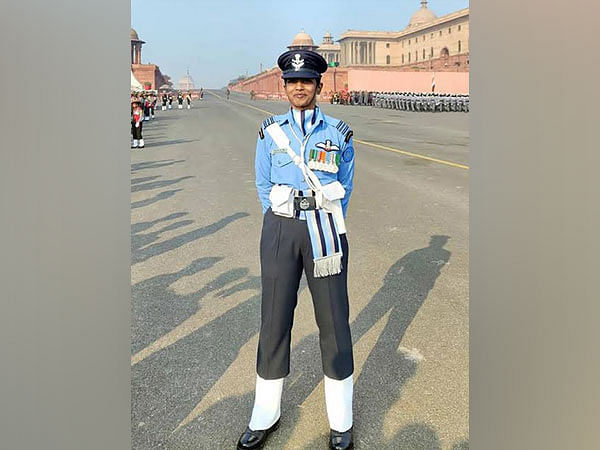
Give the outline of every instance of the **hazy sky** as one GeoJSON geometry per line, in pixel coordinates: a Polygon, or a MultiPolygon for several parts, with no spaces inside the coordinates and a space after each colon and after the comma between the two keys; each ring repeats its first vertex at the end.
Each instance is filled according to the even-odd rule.
{"type": "MultiPolygon", "coordinates": [[[[261,62],[264,69],[276,66],[276,58],[282,53],[301,29],[310,34],[317,45],[322,42],[322,37],[328,30],[336,41],[347,29],[364,30],[397,31],[406,27],[411,16],[420,6],[420,0],[333,0],[290,2],[270,0],[261,1],[249,0],[131,0],[131,21],[140,38],[146,42],[142,48],[142,62],[158,64],[162,73],[170,76],[176,89],[178,80],[189,69],[197,87],[218,88],[225,86],[228,81],[242,74],[253,74],[259,72],[261,62]]],[[[467,7],[469,0],[430,0],[427,5],[439,16],[467,7]]]]}

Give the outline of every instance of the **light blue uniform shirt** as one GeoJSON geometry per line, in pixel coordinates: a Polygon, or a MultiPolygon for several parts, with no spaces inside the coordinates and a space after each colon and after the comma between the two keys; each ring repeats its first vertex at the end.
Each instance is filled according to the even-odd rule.
{"type": "MultiPolygon", "coordinates": [[[[320,108],[316,107],[313,114],[305,119],[304,128],[305,134],[298,124],[291,107],[287,114],[273,116],[273,120],[277,122],[289,139],[291,148],[300,156],[301,141],[306,141],[304,153],[304,160],[308,165],[310,150],[320,150],[318,144],[338,146],[339,150],[332,150],[328,153],[340,154],[339,171],[335,173],[312,169],[323,185],[336,181],[340,182],[346,191],[345,196],[341,201],[342,210],[345,217],[353,186],[354,164],[354,154],[352,132],[348,126],[340,120],[327,116],[321,112],[320,108]]],[[[269,194],[273,185],[278,184],[285,184],[299,190],[310,190],[301,172],[284,149],[279,149],[262,125],[260,130],[256,148],[255,165],[256,184],[259,198],[262,204],[263,214],[271,205],[269,194]]]]}

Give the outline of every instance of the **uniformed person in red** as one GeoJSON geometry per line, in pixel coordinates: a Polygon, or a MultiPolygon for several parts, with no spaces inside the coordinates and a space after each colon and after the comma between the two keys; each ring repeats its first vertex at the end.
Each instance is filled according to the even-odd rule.
{"type": "Polygon", "coordinates": [[[142,129],[144,117],[143,116],[143,110],[141,106],[141,102],[138,98],[134,98],[131,103],[131,126],[132,140],[132,148],[144,148],[144,141],[142,135],[142,129]]]}

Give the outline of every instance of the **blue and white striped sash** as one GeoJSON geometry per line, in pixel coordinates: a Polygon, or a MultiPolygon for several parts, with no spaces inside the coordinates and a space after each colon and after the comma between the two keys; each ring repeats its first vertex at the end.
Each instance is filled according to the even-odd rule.
{"type": "Polygon", "coordinates": [[[338,274],[342,271],[342,250],[340,237],[332,214],[321,210],[311,210],[305,211],[307,224],[312,248],[314,265],[314,277],[322,277],[338,274]]]}

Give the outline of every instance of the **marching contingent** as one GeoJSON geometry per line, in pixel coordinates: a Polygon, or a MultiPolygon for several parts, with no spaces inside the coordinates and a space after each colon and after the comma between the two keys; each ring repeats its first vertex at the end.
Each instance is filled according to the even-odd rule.
{"type": "MultiPolygon", "coordinates": [[[[165,92],[159,95],[156,91],[139,91],[131,93],[131,127],[132,141],[131,148],[145,148],[144,140],[142,135],[143,123],[154,119],[157,103],[160,99],[161,105],[161,111],[172,110],[174,97],[172,92],[165,92]]],[[[183,109],[185,101],[186,109],[191,109],[192,105],[192,92],[179,92],[177,94],[178,109],[183,109]]],[[[203,91],[201,87],[198,93],[198,99],[203,99],[203,91]]]]}
{"type": "Polygon", "coordinates": [[[469,112],[469,94],[442,94],[431,92],[426,93],[412,92],[384,92],[362,91],[341,91],[339,92],[330,92],[329,99],[331,104],[370,106],[391,109],[416,112],[469,112]]]}
{"type": "Polygon", "coordinates": [[[448,94],[426,93],[402,92],[378,92],[373,94],[373,102],[372,106],[391,109],[409,111],[446,112],[469,112],[469,96],[462,94],[448,94]]]}
{"type": "MultiPolygon", "coordinates": [[[[336,92],[330,91],[325,96],[331,104],[368,106],[414,112],[469,112],[469,94],[443,94],[432,92],[423,93],[417,92],[385,92],[363,91],[349,91],[345,90],[336,92]]],[[[144,148],[145,144],[142,135],[143,122],[154,119],[157,103],[160,99],[162,111],[173,109],[173,101],[177,99],[177,109],[192,109],[192,92],[177,92],[176,97],[170,91],[159,94],[155,91],[131,92],[131,125],[132,143],[131,148],[144,148]]],[[[201,87],[198,94],[199,99],[203,99],[203,90],[201,87]]],[[[255,91],[251,91],[250,96],[253,101],[256,95],[255,91]]]]}

